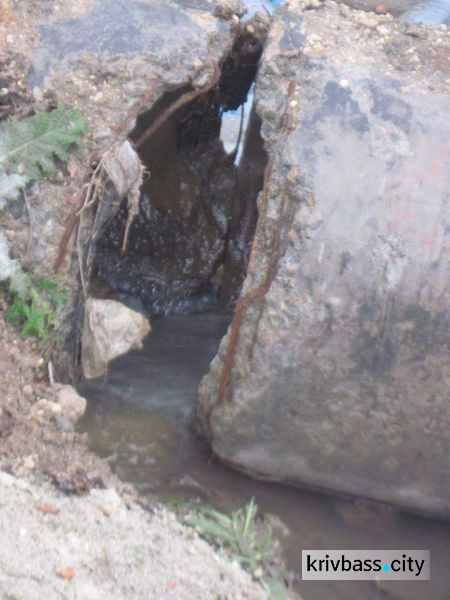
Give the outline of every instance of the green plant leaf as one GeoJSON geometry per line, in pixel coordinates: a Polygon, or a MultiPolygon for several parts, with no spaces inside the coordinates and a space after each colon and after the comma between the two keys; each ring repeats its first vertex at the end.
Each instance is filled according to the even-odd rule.
{"type": "Polygon", "coordinates": [[[248,532],[250,527],[254,525],[254,523],[258,509],[253,497],[245,508],[245,521],[243,531],[244,537],[248,532]]]}
{"type": "MultiPolygon", "coordinates": [[[[50,112],[38,112],[32,116],[20,120],[12,118],[0,124],[0,211],[4,208],[8,200],[15,199],[27,182],[55,172],[57,167],[56,159],[67,161],[69,148],[78,143],[87,126],[85,119],[77,109],[67,108],[60,104],[56,109],[50,112]]],[[[50,278],[31,276],[23,271],[18,260],[10,258],[8,241],[0,230],[0,282],[7,282],[14,299],[6,317],[9,322],[18,325],[22,325],[22,336],[33,335],[41,339],[46,339],[55,322],[58,311],[67,301],[67,295],[56,279],[50,278]]]]}
{"type": "Polygon", "coordinates": [[[258,508],[253,498],[246,506],[235,511],[230,516],[210,507],[197,506],[195,514],[190,516],[186,519],[187,523],[196,528],[199,533],[211,541],[226,547],[237,560],[248,570],[253,571],[262,563],[267,560],[273,555],[273,543],[270,532],[262,530],[259,534],[256,522],[258,508]]]}
{"type": "Polygon", "coordinates": [[[9,309],[5,312],[5,318],[7,322],[13,325],[17,325],[21,323],[26,317],[26,304],[24,300],[17,296],[14,302],[9,309]]]}
{"type": "Polygon", "coordinates": [[[22,337],[35,336],[42,340],[48,338],[48,326],[52,311],[51,307],[44,301],[42,301],[34,292],[32,299],[31,304],[26,304],[24,309],[25,313],[25,322],[22,331],[22,337]]]}
{"type": "Polygon", "coordinates": [[[26,180],[38,179],[47,174],[56,172],[55,157],[64,161],[68,160],[68,149],[73,145],[78,143],[87,126],[86,121],[78,110],[73,108],[66,108],[60,104],[56,109],[50,112],[38,112],[31,117],[19,120],[14,117],[0,124],[0,167],[5,174],[7,169],[16,170],[20,164],[20,175],[26,180]]]}
{"type": "Polygon", "coordinates": [[[45,291],[51,304],[56,308],[63,306],[67,303],[68,298],[67,293],[63,290],[59,281],[55,278],[42,277],[37,279],[34,283],[35,289],[45,291]]]}
{"type": "Polygon", "coordinates": [[[29,275],[20,270],[11,269],[13,274],[9,274],[10,289],[15,295],[13,303],[6,313],[6,319],[10,324],[22,326],[22,337],[35,336],[42,340],[46,339],[54,326],[59,310],[67,301],[67,295],[56,277],[37,277],[36,274],[29,275]],[[19,294],[18,290],[13,288],[13,282],[17,285],[19,278],[23,278],[23,293],[19,294]]]}

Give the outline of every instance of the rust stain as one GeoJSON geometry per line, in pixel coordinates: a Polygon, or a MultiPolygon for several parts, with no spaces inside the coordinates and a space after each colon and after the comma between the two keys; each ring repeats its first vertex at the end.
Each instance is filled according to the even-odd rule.
{"type": "MultiPolygon", "coordinates": [[[[284,193],[280,206],[278,223],[273,232],[270,244],[272,259],[267,269],[264,281],[258,286],[240,298],[236,304],[233,321],[230,327],[230,336],[224,360],[216,397],[208,408],[206,415],[206,422],[210,439],[212,435],[212,427],[211,420],[213,411],[223,400],[229,381],[234,362],[234,357],[244,313],[246,309],[258,300],[262,300],[256,320],[255,327],[249,351],[249,358],[251,358],[257,335],[260,321],[264,308],[264,299],[276,275],[281,252],[281,232],[286,205],[286,193],[284,193]]],[[[259,211],[259,217],[247,268],[247,275],[252,274],[255,268],[255,259],[261,242],[264,218],[267,214],[270,194],[268,183],[272,169],[272,165],[270,161],[265,170],[264,176],[262,205],[259,211]]],[[[284,119],[285,128],[289,131],[292,127],[292,123],[289,117],[291,113],[290,101],[296,92],[295,78],[289,82],[284,119]]]]}

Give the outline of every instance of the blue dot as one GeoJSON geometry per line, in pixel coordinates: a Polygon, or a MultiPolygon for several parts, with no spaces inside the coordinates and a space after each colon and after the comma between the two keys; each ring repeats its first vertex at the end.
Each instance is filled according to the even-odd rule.
{"type": "Polygon", "coordinates": [[[386,563],[383,567],[384,571],[386,572],[390,570],[390,566],[387,564],[386,563]]]}

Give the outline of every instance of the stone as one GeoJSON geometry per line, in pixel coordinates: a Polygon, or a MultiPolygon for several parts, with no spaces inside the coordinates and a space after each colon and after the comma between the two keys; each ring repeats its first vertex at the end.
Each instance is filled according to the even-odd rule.
{"type": "Polygon", "coordinates": [[[73,423],[76,423],[85,413],[87,403],[85,398],[79,395],[77,391],[71,385],[66,385],[57,391],[57,402],[62,411],[63,416],[73,423]]]}
{"type": "Polygon", "coordinates": [[[390,29],[384,25],[378,25],[376,28],[376,30],[380,35],[385,36],[389,35],[390,31],[390,29]]]}
{"type": "MultiPolygon", "coordinates": [[[[448,141],[450,135],[449,92],[443,56],[448,56],[449,32],[423,26],[423,39],[412,38],[394,23],[387,42],[380,45],[378,35],[358,35],[361,30],[353,10],[345,14],[331,2],[320,11],[303,11],[293,2],[275,12],[256,85],[256,106],[268,155],[266,183],[258,199],[259,217],[250,265],[231,327],[201,384],[196,410],[199,427],[217,455],[229,465],[256,477],[375,500],[438,517],[450,517],[450,473],[448,459],[450,412],[448,379],[450,315],[448,190],[450,183],[448,141]],[[301,53],[313,36],[323,39],[323,55],[308,57],[301,53]],[[297,86],[300,90],[298,106],[289,103],[297,86]]],[[[372,14],[376,26],[386,18],[372,14]]]]}
{"type": "Polygon", "coordinates": [[[29,397],[31,397],[33,394],[33,389],[31,385],[30,384],[26,384],[23,388],[23,392],[24,396],[29,397]]]}
{"type": "Polygon", "coordinates": [[[30,413],[31,417],[32,418],[39,423],[44,423],[54,415],[62,413],[62,407],[57,403],[49,400],[45,398],[40,398],[32,405],[30,413]]]}
{"type": "Polygon", "coordinates": [[[151,327],[146,317],[140,313],[131,309],[116,301],[88,298],[85,307],[85,318],[81,344],[82,348],[81,364],[84,376],[88,379],[99,377],[105,373],[109,362],[132,349],[141,348],[143,338],[150,333],[151,327]]]}
{"type": "Polygon", "coordinates": [[[38,102],[42,102],[44,98],[44,96],[43,92],[41,88],[37,86],[36,85],[33,89],[33,96],[37,103],[38,102]]]}

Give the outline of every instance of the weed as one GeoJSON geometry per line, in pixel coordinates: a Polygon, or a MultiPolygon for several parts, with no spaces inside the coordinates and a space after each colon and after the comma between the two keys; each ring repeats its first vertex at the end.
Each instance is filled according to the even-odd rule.
{"type": "MultiPolygon", "coordinates": [[[[49,112],[37,112],[32,116],[20,120],[13,118],[0,123],[0,211],[6,206],[8,201],[16,198],[30,181],[42,179],[45,175],[54,175],[60,161],[67,162],[70,148],[80,143],[81,138],[87,127],[87,123],[78,110],[59,105],[56,109],[49,112]]],[[[56,317],[66,300],[66,296],[56,279],[29,275],[22,268],[18,260],[10,258],[8,243],[5,235],[0,230],[0,282],[7,282],[13,299],[12,304],[6,314],[7,322],[22,326],[22,336],[35,336],[41,340],[45,340],[54,326],[56,317]]]]}
{"type": "Polygon", "coordinates": [[[192,515],[188,520],[202,535],[209,538],[213,541],[219,542],[230,550],[232,554],[244,567],[253,572],[270,555],[272,542],[270,533],[266,530],[259,536],[256,525],[256,517],[258,508],[253,498],[246,506],[235,511],[230,516],[211,507],[205,506],[197,510],[197,514],[192,515]]]}
{"type": "Polygon", "coordinates": [[[5,318],[8,323],[21,326],[21,332],[23,337],[34,336],[41,340],[46,340],[51,330],[54,326],[59,311],[67,301],[67,296],[61,287],[60,283],[54,278],[38,277],[34,276],[29,278],[28,288],[23,295],[15,295],[11,306],[6,313],[5,318]]]}
{"type": "Polygon", "coordinates": [[[69,158],[68,151],[70,147],[78,144],[87,127],[87,123],[78,110],[74,108],[67,108],[60,104],[55,110],[48,112],[37,111],[33,116],[20,120],[13,117],[0,124],[0,210],[5,205],[6,201],[17,197],[21,189],[31,180],[39,180],[45,175],[53,175],[57,169],[56,159],[66,162],[69,158]]]}
{"type": "Polygon", "coordinates": [[[276,544],[267,528],[257,521],[258,508],[253,498],[249,503],[229,515],[199,502],[190,502],[187,506],[191,509],[185,520],[187,524],[193,527],[204,537],[209,541],[226,549],[241,566],[258,578],[271,599],[276,600],[284,600],[286,596],[284,584],[275,579],[265,579],[262,574],[264,569],[276,558],[276,544]]]}

